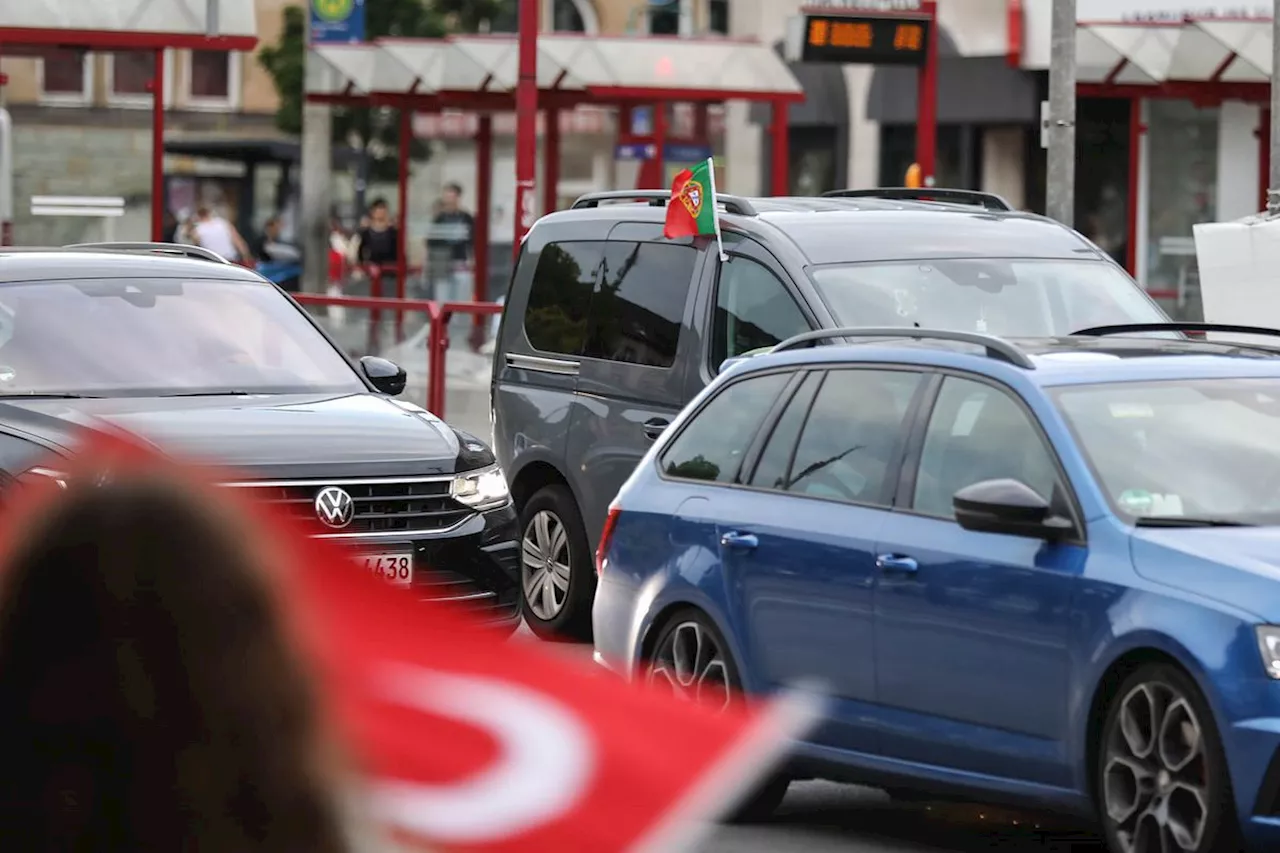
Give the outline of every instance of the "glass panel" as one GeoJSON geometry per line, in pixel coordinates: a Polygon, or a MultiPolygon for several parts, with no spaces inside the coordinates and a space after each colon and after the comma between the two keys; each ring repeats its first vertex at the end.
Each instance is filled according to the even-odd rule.
{"type": "Polygon", "coordinates": [[[1215,107],[1200,108],[1185,100],[1159,99],[1149,101],[1147,122],[1149,193],[1146,287],[1160,298],[1166,309],[1175,319],[1199,320],[1203,317],[1192,227],[1196,223],[1214,221],[1216,213],[1219,110],[1215,107]]]}
{"type": "Polygon", "coordinates": [[[857,370],[836,370],[829,374],[817,395],[802,433],[785,487],[787,491],[809,496],[865,504],[885,505],[887,479],[895,466],[895,452],[907,409],[920,379],[919,374],[903,371],[857,370]]]}
{"type": "Polygon", "coordinates": [[[588,357],[656,367],[669,367],[674,361],[697,252],[690,246],[653,243],[610,243],[606,252],[598,290],[591,304],[590,328],[583,354],[588,357]]]}
{"type": "Polygon", "coordinates": [[[757,464],[750,484],[755,487],[780,490],[785,489],[791,460],[802,428],[819,383],[816,373],[806,377],[789,402],[786,409],[778,419],[757,464]]]}
{"type": "Polygon", "coordinates": [[[60,55],[43,59],[43,91],[50,94],[62,94],[81,95],[85,93],[85,56],[60,55]]]}
{"type": "Polygon", "coordinates": [[[116,52],[112,58],[112,93],[118,95],[148,95],[148,87],[155,70],[155,59],[150,52],[116,52]]]}
{"type": "Polygon", "coordinates": [[[552,31],[559,32],[585,32],[584,20],[575,0],[554,0],[553,11],[552,31]]]}
{"type": "Polygon", "coordinates": [[[762,264],[740,256],[731,256],[730,261],[721,266],[713,329],[711,366],[714,371],[728,358],[758,349],[775,345],[788,337],[810,330],[810,326],[790,293],[779,279],[762,264]]]}
{"type": "Polygon", "coordinates": [[[1021,407],[1006,393],[984,383],[949,377],[945,381],[934,408],[922,452],[912,506],[917,512],[947,518],[954,517],[953,498],[956,492],[976,483],[997,479],[1012,479],[1024,483],[1047,500],[1053,500],[1057,474],[1055,464],[1037,430],[1021,407]]]}
{"type": "Polygon", "coordinates": [[[603,254],[605,244],[597,242],[567,242],[545,246],[541,251],[529,295],[525,318],[525,331],[531,346],[541,351],[576,356],[582,352],[587,332],[588,315],[596,276],[603,254]]]}
{"type": "Polygon", "coordinates": [[[226,100],[230,95],[230,63],[235,55],[219,51],[192,51],[190,66],[190,95],[195,98],[226,100]]]}
{"type": "Polygon", "coordinates": [[[1079,100],[1077,140],[1077,163],[1088,163],[1088,168],[1077,168],[1075,194],[1075,221],[1079,230],[1122,265],[1127,263],[1128,241],[1127,203],[1129,162],[1129,133],[1130,103],[1129,99],[1083,98],[1079,100]]]}
{"type": "Polygon", "coordinates": [[[671,477],[727,483],[736,480],[742,460],[765,417],[790,378],[790,374],[774,373],[735,382],[727,386],[697,414],[663,454],[661,464],[665,473],[671,477]]]}

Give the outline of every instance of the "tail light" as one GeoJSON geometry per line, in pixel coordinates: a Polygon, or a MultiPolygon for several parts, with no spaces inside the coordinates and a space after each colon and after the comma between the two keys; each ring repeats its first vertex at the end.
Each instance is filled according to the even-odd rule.
{"type": "Polygon", "coordinates": [[[607,552],[620,514],[620,508],[615,504],[610,505],[607,517],[603,527],[598,547],[595,556],[595,563],[597,575],[602,575],[607,552]]]}

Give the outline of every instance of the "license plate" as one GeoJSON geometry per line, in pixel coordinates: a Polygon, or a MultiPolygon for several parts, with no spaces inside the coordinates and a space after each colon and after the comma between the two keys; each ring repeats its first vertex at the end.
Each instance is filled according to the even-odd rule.
{"type": "Polygon", "coordinates": [[[406,587],[412,585],[414,574],[414,562],[412,550],[389,550],[387,551],[369,551],[361,553],[360,557],[366,569],[374,575],[393,585],[406,587]]]}

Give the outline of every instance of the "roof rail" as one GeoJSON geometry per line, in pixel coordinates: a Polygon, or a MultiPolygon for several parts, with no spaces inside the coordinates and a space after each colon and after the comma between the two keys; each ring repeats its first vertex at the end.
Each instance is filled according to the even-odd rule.
{"type": "Polygon", "coordinates": [[[1005,212],[1014,210],[1007,200],[997,194],[976,191],[930,187],[921,188],[887,187],[888,188],[834,190],[823,193],[823,197],[854,198],[872,198],[896,200],[929,201],[980,206],[988,210],[1005,212]]]}
{"type": "Polygon", "coordinates": [[[193,245],[156,242],[95,242],[66,245],[64,249],[96,250],[181,255],[187,257],[225,264],[231,264],[227,259],[208,249],[193,245]]]}
{"type": "MultiPolygon", "coordinates": [[[[633,190],[629,191],[605,191],[588,193],[581,196],[573,203],[571,209],[586,209],[599,207],[601,201],[644,201],[654,207],[665,207],[671,196],[670,190],[633,190]]],[[[727,195],[716,192],[716,202],[724,206],[726,213],[747,216],[755,216],[759,213],[747,198],[734,195],[727,195]]]]}
{"type": "Polygon", "coordinates": [[[1096,326],[1073,332],[1072,336],[1091,336],[1096,337],[1147,332],[1221,332],[1276,337],[1280,337],[1280,329],[1244,325],[1172,321],[1164,323],[1142,323],[1096,326]]]}
{"type": "Polygon", "coordinates": [[[987,356],[1029,370],[1035,369],[1035,364],[1026,353],[1007,340],[993,336],[969,332],[909,327],[847,327],[845,328],[823,329],[800,334],[785,340],[775,346],[771,351],[775,353],[796,349],[802,345],[835,338],[874,338],[878,339],[897,338],[944,341],[968,344],[985,348],[987,356]]]}

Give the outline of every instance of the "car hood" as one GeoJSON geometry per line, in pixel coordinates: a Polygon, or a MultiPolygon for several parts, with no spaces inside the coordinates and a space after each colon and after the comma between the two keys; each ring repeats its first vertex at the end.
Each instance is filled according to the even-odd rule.
{"type": "Polygon", "coordinates": [[[1137,531],[1133,538],[1133,558],[1136,571],[1147,579],[1220,602],[1269,621],[1280,621],[1280,527],[1252,527],[1244,528],[1168,529],[1146,529],[1137,531]]]}
{"type": "Polygon", "coordinates": [[[195,462],[219,464],[256,478],[407,476],[445,474],[456,471],[462,440],[448,426],[418,406],[371,394],[345,395],[282,395],[5,401],[0,404],[0,422],[56,449],[74,452],[84,428],[125,430],[149,442],[165,453],[195,462]]]}

